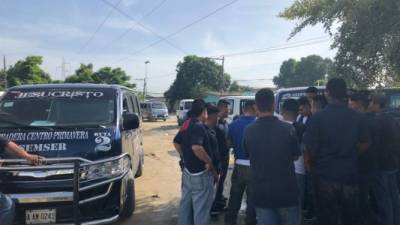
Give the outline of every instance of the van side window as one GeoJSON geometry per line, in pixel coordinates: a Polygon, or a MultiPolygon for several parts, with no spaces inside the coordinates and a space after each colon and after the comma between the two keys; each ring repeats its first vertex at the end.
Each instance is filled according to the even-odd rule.
{"type": "Polygon", "coordinates": [[[134,113],[134,112],[131,101],[130,101],[129,97],[125,92],[123,95],[123,112],[125,112],[134,113]]]}
{"type": "Polygon", "coordinates": [[[133,112],[139,115],[140,113],[139,105],[138,104],[135,98],[135,95],[131,93],[129,93],[129,98],[132,106],[133,112]]]}
{"type": "Polygon", "coordinates": [[[137,96],[135,95],[133,96],[135,101],[138,108],[139,115],[141,115],[141,110],[140,103],[137,96]]]}

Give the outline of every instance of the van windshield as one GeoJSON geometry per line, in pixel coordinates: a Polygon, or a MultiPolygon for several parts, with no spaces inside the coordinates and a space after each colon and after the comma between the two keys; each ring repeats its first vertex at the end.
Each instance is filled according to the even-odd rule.
{"type": "Polygon", "coordinates": [[[191,101],[187,101],[189,102],[184,102],[184,109],[189,109],[187,110],[191,109],[192,105],[193,102],[191,101]]]}
{"type": "Polygon", "coordinates": [[[103,126],[110,125],[114,120],[115,115],[114,111],[115,107],[114,92],[111,90],[38,90],[40,91],[25,90],[11,91],[0,101],[0,127],[56,127],[103,126]]]}
{"type": "Polygon", "coordinates": [[[153,102],[152,104],[152,108],[157,109],[166,109],[167,108],[165,104],[163,103],[153,102]]]}

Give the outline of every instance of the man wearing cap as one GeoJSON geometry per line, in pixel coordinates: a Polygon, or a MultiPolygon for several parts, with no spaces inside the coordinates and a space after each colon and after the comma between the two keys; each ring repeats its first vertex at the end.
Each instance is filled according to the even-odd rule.
{"type": "Polygon", "coordinates": [[[219,120],[218,124],[216,128],[216,134],[218,142],[218,147],[220,154],[220,158],[221,172],[219,181],[217,185],[215,200],[212,209],[211,213],[216,214],[225,209],[227,197],[226,199],[223,195],[224,185],[228,169],[229,163],[229,158],[228,137],[228,133],[229,129],[226,120],[229,114],[229,102],[225,99],[220,99],[217,105],[219,112],[219,120]]]}

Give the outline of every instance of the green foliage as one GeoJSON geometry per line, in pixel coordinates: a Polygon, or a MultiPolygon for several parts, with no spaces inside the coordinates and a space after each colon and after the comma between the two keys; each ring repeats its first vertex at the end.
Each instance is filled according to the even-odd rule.
{"type": "Polygon", "coordinates": [[[238,84],[237,81],[233,81],[235,82],[232,82],[229,88],[229,91],[232,92],[246,92],[254,90],[251,87],[247,86],[243,86],[238,84]]]}
{"type": "Polygon", "coordinates": [[[279,88],[284,87],[307,86],[311,86],[316,85],[318,80],[323,80],[325,77],[325,75],[331,76],[332,72],[333,62],[329,58],[323,59],[322,57],[315,55],[310,55],[310,56],[302,58],[299,62],[294,59],[290,59],[283,62],[281,66],[279,75],[274,77],[273,80],[274,84],[278,86],[279,88]]]}
{"type": "Polygon", "coordinates": [[[226,73],[222,75],[222,67],[213,61],[212,59],[195,56],[186,56],[183,61],[178,63],[177,68],[177,75],[175,80],[169,89],[164,95],[168,100],[171,105],[176,101],[180,99],[195,98],[199,98],[204,97],[207,91],[224,91],[228,89],[230,85],[230,76],[226,73]]]}
{"type": "Polygon", "coordinates": [[[396,82],[400,79],[400,1],[396,0],[296,0],[291,6],[283,11],[279,16],[291,20],[295,20],[299,21],[291,36],[293,36],[309,25],[322,24],[329,33],[334,36],[334,42],[331,47],[339,49],[335,58],[335,71],[336,75],[344,78],[350,82],[355,86],[363,88],[376,84],[380,84],[396,82]],[[338,26],[337,30],[334,29],[338,26]]]}
{"type": "Polygon", "coordinates": [[[86,83],[109,84],[117,84],[125,86],[130,88],[134,88],[135,84],[129,82],[131,78],[121,68],[117,68],[105,67],[99,69],[98,71],[94,72],[92,64],[81,64],[79,68],[75,72],[75,74],[66,78],[66,83],[86,83]]]}
{"type": "Polygon", "coordinates": [[[28,56],[24,60],[20,60],[14,65],[10,67],[7,71],[7,76],[8,84],[10,87],[18,85],[27,84],[39,84],[50,83],[51,79],[49,75],[41,69],[40,65],[42,64],[43,60],[41,56],[28,56]]]}

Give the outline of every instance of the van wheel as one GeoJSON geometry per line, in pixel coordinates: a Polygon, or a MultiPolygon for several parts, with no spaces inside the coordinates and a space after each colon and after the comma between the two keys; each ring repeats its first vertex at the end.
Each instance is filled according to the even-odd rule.
{"type": "Polygon", "coordinates": [[[123,219],[129,218],[133,213],[135,209],[135,188],[134,179],[129,179],[127,182],[126,193],[126,197],[127,195],[126,201],[125,201],[121,211],[120,212],[119,216],[123,219]]]}

